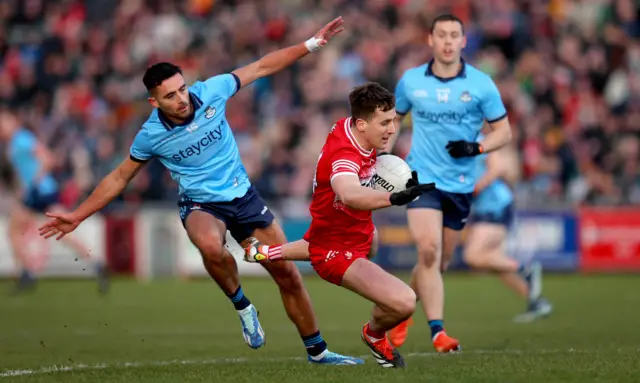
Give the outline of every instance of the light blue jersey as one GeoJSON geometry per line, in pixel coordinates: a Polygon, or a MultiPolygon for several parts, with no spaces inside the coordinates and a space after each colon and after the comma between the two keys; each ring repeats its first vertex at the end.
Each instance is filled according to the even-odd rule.
{"type": "Polygon", "coordinates": [[[180,199],[198,202],[226,202],[245,195],[250,187],[248,176],[242,163],[237,145],[225,116],[226,101],[240,89],[240,80],[233,74],[225,74],[210,78],[203,82],[198,81],[189,87],[190,97],[195,109],[195,116],[183,125],[175,126],[163,116],[159,109],[154,110],[137,135],[131,147],[130,154],[132,159],[140,162],[149,160],[156,156],[170,172],[171,176],[178,183],[180,199]]]}
{"type": "Polygon", "coordinates": [[[446,148],[449,141],[465,140],[471,142],[475,141],[485,121],[496,122],[506,117],[506,111],[497,87],[489,76],[463,61],[462,68],[456,77],[445,79],[435,76],[431,69],[432,62],[406,70],[396,87],[396,109],[399,114],[405,114],[411,111],[413,124],[412,146],[406,162],[417,172],[421,183],[435,182],[437,189],[452,193],[472,193],[475,182],[475,157],[455,159],[450,156],[446,148]]]}
{"type": "Polygon", "coordinates": [[[58,184],[51,174],[48,173],[39,175],[41,165],[40,161],[35,153],[38,141],[34,134],[28,130],[23,128],[16,131],[9,142],[8,153],[9,151],[9,160],[25,192],[28,193],[34,190],[43,195],[55,194],[58,190],[58,184]],[[36,178],[40,175],[40,177],[36,184],[36,178]]]}
{"type": "MultiPolygon", "coordinates": [[[[510,205],[512,204],[514,199],[512,191],[505,181],[501,179],[497,179],[477,195],[472,207],[474,214],[493,214],[497,215],[510,205]]],[[[476,157],[475,177],[478,181],[487,171],[487,166],[486,162],[487,158],[487,154],[483,154],[476,157]]],[[[482,139],[482,135],[480,135],[478,142],[482,139]]]]}

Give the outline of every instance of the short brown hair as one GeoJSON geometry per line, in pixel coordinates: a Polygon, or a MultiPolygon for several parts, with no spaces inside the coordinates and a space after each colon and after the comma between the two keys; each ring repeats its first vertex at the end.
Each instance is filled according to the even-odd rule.
{"type": "Polygon", "coordinates": [[[431,33],[433,34],[434,31],[437,23],[450,21],[451,22],[456,22],[460,24],[463,36],[465,34],[464,25],[461,19],[456,16],[452,14],[442,14],[433,19],[431,26],[431,33]]]}
{"type": "Polygon", "coordinates": [[[370,82],[357,87],[352,90],[349,96],[352,119],[360,119],[368,121],[378,109],[384,112],[388,111],[395,107],[395,96],[388,90],[379,84],[374,82],[370,82]]]}

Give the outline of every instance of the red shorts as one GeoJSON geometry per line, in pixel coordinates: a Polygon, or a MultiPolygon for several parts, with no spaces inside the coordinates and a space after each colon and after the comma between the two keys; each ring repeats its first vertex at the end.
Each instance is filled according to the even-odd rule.
{"type": "Polygon", "coordinates": [[[365,246],[359,246],[359,249],[349,250],[335,250],[315,245],[310,243],[308,247],[312,266],[318,275],[325,280],[336,285],[341,285],[343,277],[347,270],[357,258],[368,258],[371,246],[371,242],[365,246]]]}

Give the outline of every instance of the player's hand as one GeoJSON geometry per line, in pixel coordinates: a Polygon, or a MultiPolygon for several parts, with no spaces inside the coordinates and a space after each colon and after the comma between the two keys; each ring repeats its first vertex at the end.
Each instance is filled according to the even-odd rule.
{"type": "Polygon", "coordinates": [[[57,235],[56,240],[59,240],[69,233],[75,230],[81,222],[81,221],[72,214],[74,213],[46,213],[46,215],[51,218],[53,218],[39,228],[39,235],[47,239],[57,235]]]}
{"type": "MultiPolygon", "coordinates": [[[[409,187],[403,191],[392,193],[390,196],[390,203],[393,205],[400,206],[405,205],[414,200],[421,195],[427,191],[435,189],[435,183],[429,183],[427,184],[419,184],[409,187]]],[[[413,178],[407,182],[407,186],[411,181],[412,183],[413,178]]]]}
{"type": "Polygon", "coordinates": [[[406,186],[407,189],[419,185],[419,183],[417,171],[413,170],[412,173],[412,177],[407,181],[406,186]]]}
{"type": "Polygon", "coordinates": [[[314,35],[314,37],[305,42],[305,45],[310,52],[313,52],[320,49],[326,45],[332,38],[344,30],[343,24],[344,24],[342,17],[338,17],[327,24],[314,35]]]}
{"type": "Polygon", "coordinates": [[[458,141],[449,141],[446,147],[450,155],[454,158],[472,157],[483,153],[483,147],[479,143],[475,142],[471,142],[460,140],[458,141]]]}

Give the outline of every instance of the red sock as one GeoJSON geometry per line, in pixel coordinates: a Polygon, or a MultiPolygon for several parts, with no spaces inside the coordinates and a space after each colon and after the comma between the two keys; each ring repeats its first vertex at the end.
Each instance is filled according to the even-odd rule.
{"type": "Polygon", "coordinates": [[[385,335],[385,332],[383,331],[372,331],[368,323],[367,324],[365,330],[365,334],[369,336],[371,338],[381,340],[379,339],[384,339],[385,335]]]}
{"type": "Polygon", "coordinates": [[[268,246],[268,252],[267,256],[270,261],[278,260],[282,258],[282,245],[278,245],[274,246],[268,246]]]}

